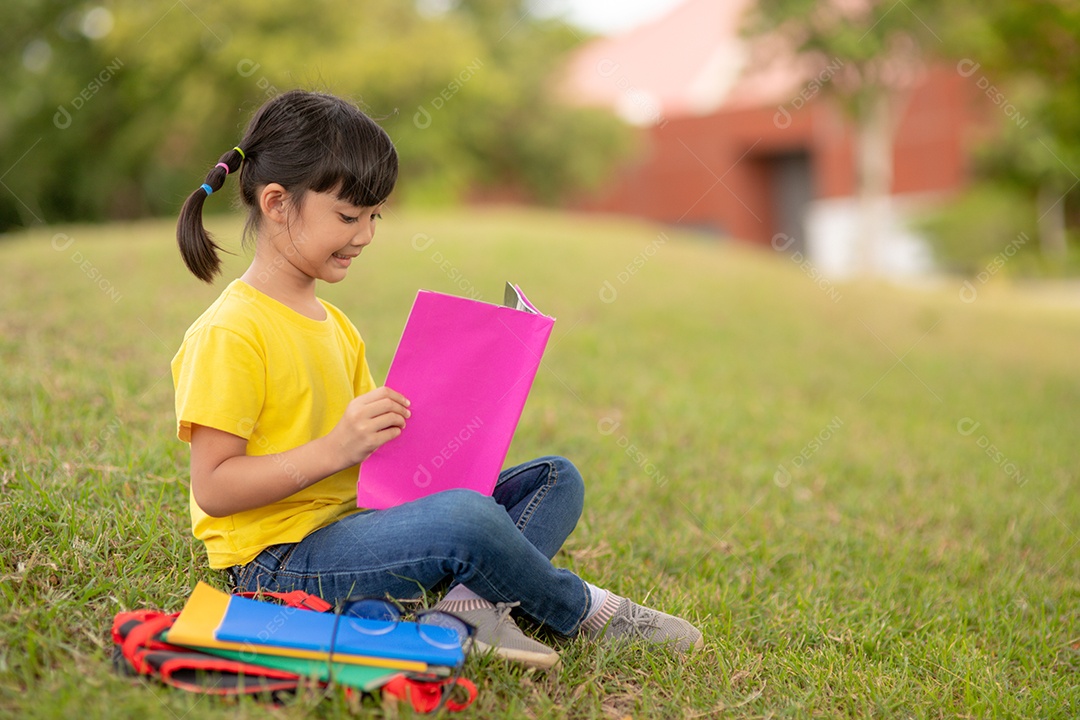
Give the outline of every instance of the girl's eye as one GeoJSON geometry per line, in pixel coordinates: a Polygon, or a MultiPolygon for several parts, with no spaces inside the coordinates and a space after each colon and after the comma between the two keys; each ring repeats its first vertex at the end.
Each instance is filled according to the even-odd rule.
{"type": "Polygon", "coordinates": [[[382,217],[380,213],[376,213],[372,214],[371,219],[382,219],[382,217]]]}
{"type": "Polygon", "coordinates": [[[351,224],[358,221],[358,216],[350,216],[343,214],[339,214],[343,222],[351,224]]]}

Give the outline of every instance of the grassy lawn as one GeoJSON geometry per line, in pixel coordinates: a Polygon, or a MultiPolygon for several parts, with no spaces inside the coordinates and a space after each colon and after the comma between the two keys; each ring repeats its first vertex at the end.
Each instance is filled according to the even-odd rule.
{"type": "MultiPolygon", "coordinates": [[[[466,669],[482,689],[479,701],[462,717],[1028,717],[1080,716],[1080,512],[1076,410],[1080,405],[1080,310],[994,282],[979,287],[975,302],[962,302],[960,280],[920,291],[877,284],[824,284],[787,259],[633,221],[518,210],[462,210],[442,213],[386,213],[378,238],[342,285],[324,287],[322,295],[345,310],[365,336],[376,378],[383,378],[415,291],[420,287],[499,301],[504,280],[519,282],[536,305],[559,319],[507,462],[555,452],[574,459],[589,483],[585,515],[558,562],[605,587],[700,622],[706,650],[688,658],[564,641],[562,671],[538,676],[483,658],[466,669]]],[[[126,225],[51,228],[0,241],[0,674],[0,717],[263,717],[267,710],[255,702],[224,702],[123,679],[110,672],[108,627],[115,611],[145,607],[177,609],[200,578],[224,586],[190,535],[187,511],[187,448],[175,438],[169,362],[185,329],[221,290],[201,285],[181,265],[168,220],[126,225]]],[[[273,713],[281,718],[346,715],[342,703],[300,703],[273,713]]],[[[240,219],[224,215],[210,221],[225,246],[237,249],[240,219]]],[[[230,279],[245,267],[242,254],[226,264],[230,279]]]]}

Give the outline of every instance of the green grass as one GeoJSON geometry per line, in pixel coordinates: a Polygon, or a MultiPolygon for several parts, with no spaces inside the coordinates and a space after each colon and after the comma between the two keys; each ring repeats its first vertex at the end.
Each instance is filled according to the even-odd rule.
{"type": "MultiPolygon", "coordinates": [[[[981,287],[975,303],[961,303],[959,280],[919,291],[872,283],[819,286],[790,261],[633,221],[518,210],[462,211],[433,214],[388,213],[379,236],[343,284],[322,289],[361,328],[377,378],[382,378],[418,287],[499,300],[504,279],[516,280],[558,322],[507,462],[555,452],[575,460],[589,484],[584,519],[557,561],[605,587],[698,621],[706,636],[705,650],[687,659],[637,648],[617,651],[586,643],[563,642],[564,667],[551,675],[530,674],[485,658],[469,664],[482,696],[465,717],[1075,717],[1080,714],[1080,512],[1075,410],[1080,404],[1078,308],[993,282],[981,287]]],[[[222,584],[189,534],[185,446],[175,439],[169,362],[186,327],[220,292],[187,276],[171,238],[171,220],[125,225],[41,229],[0,243],[0,717],[261,717],[262,705],[198,697],[116,677],[110,670],[108,628],[115,611],[143,607],[179,608],[196,580],[222,584]]],[[[300,703],[274,713],[282,718],[345,715],[342,703],[300,703]]],[[[219,216],[210,223],[227,246],[236,247],[240,220],[219,216]]],[[[245,267],[238,256],[226,264],[229,278],[245,267]]]]}

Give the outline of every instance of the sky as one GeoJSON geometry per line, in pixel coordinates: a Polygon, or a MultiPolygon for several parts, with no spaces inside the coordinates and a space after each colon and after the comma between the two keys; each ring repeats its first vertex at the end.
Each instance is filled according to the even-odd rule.
{"type": "MultiPolygon", "coordinates": [[[[531,11],[541,16],[560,16],[572,23],[590,32],[602,34],[616,34],[661,16],[685,0],[528,0],[531,11]]],[[[445,12],[454,5],[455,0],[414,0],[418,9],[423,13],[435,15],[445,12]]]]}
{"type": "Polygon", "coordinates": [[[683,0],[548,0],[540,4],[555,11],[564,11],[566,19],[590,31],[605,34],[617,33],[661,16],[683,0]]]}

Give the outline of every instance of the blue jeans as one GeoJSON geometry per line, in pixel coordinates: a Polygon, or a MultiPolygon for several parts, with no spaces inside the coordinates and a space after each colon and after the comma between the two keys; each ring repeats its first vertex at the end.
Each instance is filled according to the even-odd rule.
{"type": "Polygon", "coordinates": [[[550,562],[579,520],[584,496],[583,480],[574,465],[562,457],[545,457],[502,471],[492,497],[467,490],[448,490],[394,508],[357,512],[312,533],[300,542],[270,546],[245,566],[233,568],[232,576],[239,589],[283,591],[302,589],[333,602],[353,595],[374,595],[408,599],[448,583],[461,583],[490,602],[520,602],[520,610],[535,621],[567,636],[575,633],[589,610],[590,596],[584,582],[568,570],[555,568],[550,562]]]}

